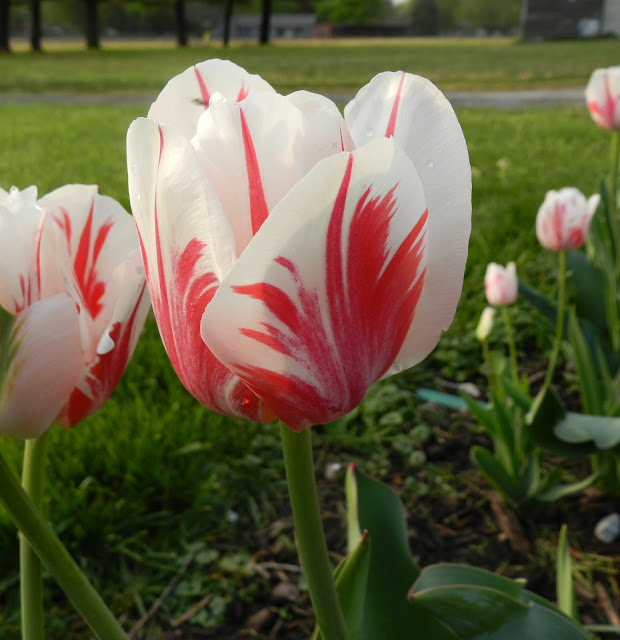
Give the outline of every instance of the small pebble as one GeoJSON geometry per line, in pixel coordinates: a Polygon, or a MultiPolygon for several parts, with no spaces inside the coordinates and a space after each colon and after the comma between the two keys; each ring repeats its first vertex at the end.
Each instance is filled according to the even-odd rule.
{"type": "Polygon", "coordinates": [[[343,465],[338,462],[332,462],[327,464],[326,464],[324,472],[325,478],[327,480],[332,480],[336,479],[340,476],[343,469],[343,465]]]}
{"type": "Polygon", "coordinates": [[[272,589],[271,598],[274,602],[290,602],[294,601],[299,597],[300,591],[296,584],[289,582],[280,582],[272,589]]]}
{"type": "Polygon", "coordinates": [[[597,523],[594,532],[595,537],[599,540],[607,544],[612,543],[620,538],[620,514],[616,513],[613,513],[606,516],[597,523]]]}
{"type": "Polygon", "coordinates": [[[227,512],[226,517],[226,521],[231,524],[236,523],[239,519],[239,514],[235,511],[231,509],[227,512]]]}

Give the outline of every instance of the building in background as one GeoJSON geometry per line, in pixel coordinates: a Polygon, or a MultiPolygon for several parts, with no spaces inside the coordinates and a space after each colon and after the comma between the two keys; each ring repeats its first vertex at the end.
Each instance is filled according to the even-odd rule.
{"type": "Polygon", "coordinates": [[[620,0],[524,0],[522,7],[522,31],[525,38],[531,40],[539,40],[569,38],[587,38],[608,35],[620,37],[620,0]]]}

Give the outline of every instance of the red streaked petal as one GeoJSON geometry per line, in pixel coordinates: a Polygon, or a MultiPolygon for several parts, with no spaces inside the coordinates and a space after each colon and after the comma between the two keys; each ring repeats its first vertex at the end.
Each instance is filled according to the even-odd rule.
{"type": "Polygon", "coordinates": [[[256,234],[269,214],[258,163],[256,152],[250,131],[242,109],[240,109],[240,116],[241,128],[245,153],[246,165],[248,180],[250,208],[250,213],[253,235],[256,234]]]}
{"type": "Polygon", "coordinates": [[[200,120],[197,133],[192,141],[205,172],[215,189],[234,234],[237,255],[241,254],[268,214],[292,187],[320,160],[341,151],[342,144],[352,145],[346,126],[335,105],[327,99],[305,92],[300,92],[289,97],[261,93],[248,96],[241,104],[236,105],[219,94],[211,99],[209,109],[200,120]]]}
{"type": "Polygon", "coordinates": [[[12,190],[5,198],[0,208],[0,305],[12,313],[19,312],[40,298],[39,257],[40,234],[45,212],[33,202],[31,191],[12,190]]]}
{"type": "Polygon", "coordinates": [[[95,361],[83,370],[67,403],[63,408],[57,420],[60,425],[71,427],[97,410],[103,405],[118,384],[133,353],[150,307],[150,302],[143,273],[138,270],[135,260],[128,260],[125,264],[120,266],[118,276],[123,279],[127,294],[119,299],[114,317],[110,326],[101,340],[95,361]]]}
{"type": "Polygon", "coordinates": [[[94,358],[98,341],[109,324],[119,296],[122,292],[122,285],[113,277],[117,267],[138,248],[137,232],[132,218],[117,201],[109,197],[98,194],[98,188],[93,185],[66,185],[42,197],[39,204],[48,211],[41,235],[41,296],[46,297],[59,292],[66,292],[73,297],[80,310],[80,321],[82,337],[82,347],[88,362],[94,358]]]}
{"type": "Polygon", "coordinates": [[[411,159],[421,180],[428,208],[428,265],[425,285],[418,311],[393,368],[388,373],[412,366],[423,359],[436,344],[442,331],[450,326],[460,298],[471,226],[471,172],[465,139],[453,109],[441,92],[429,80],[407,73],[399,72],[378,74],[345,108],[345,120],[358,147],[375,138],[390,135],[411,159]]]}
{"type": "Polygon", "coordinates": [[[220,205],[198,163],[195,152],[186,139],[174,129],[160,126],[150,120],[140,119],[130,125],[127,143],[130,198],[140,238],[148,285],[155,315],[163,341],[175,371],[188,391],[206,406],[220,413],[258,420],[270,418],[256,397],[234,374],[218,361],[200,338],[200,320],[219,285],[220,280],[230,271],[234,262],[234,240],[220,205]]]}
{"type": "Polygon", "coordinates": [[[192,66],[169,81],[149,110],[148,117],[160,123],[176,127],[189,139],[194,135],[198,120],[209,104],[212,96],[216,93],[222,94],[230,101],[239,102],[255,92],[275,93],[274,89],[259,76],[250,74],[242,68],[227,60],[212,59],[192,66]]]}
{"type": "Polygon", "coordinates": [[[59,294],[33,304],[17,316],[10,340],[14,350],[0,383],[0,433],[14,437],[27,438],[37,437],[53,423],[59,411],[68,398],[79,376],[84,364],[80,343],[80,335],[77,310],[72,299],[65,294],[59,294]]]}
{"type": "Polygon", "coordinates": [[[285,423],[297,430],[336,419],[358,405],[368,387],[391,366],[411,324],[424,285],[426,228],[427,217],[422,189],[412,164],[391,140],[381,140],[351,154],[339,154],[318,164],[276,207],[220,287],[203,316],[202,335],[215,354],[244,380],[285,423]]]}

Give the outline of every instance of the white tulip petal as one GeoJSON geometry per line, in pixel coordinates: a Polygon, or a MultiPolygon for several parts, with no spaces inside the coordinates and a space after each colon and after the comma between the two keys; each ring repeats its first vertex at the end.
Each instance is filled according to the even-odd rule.
{"type": "Polygon", "coordinates": [[[355,152],[338,154],[322,161],[283,198],[254,237],[207,307],[202,323],[202,336],[218,358],[244,380],[285,423],[295,430],[336,419],[358,405],[368,387],[390,367],[419,308],[419,299],[424,283],[427,212],[421,185],[410,160],[389,140],[379,140],[355,152]]]}
{"type": "Polygon", "coordinates": [[[388,374],[412,366],[423,359],[434,348],[442,331],[450,326],[460,298],[471,226],[471,171],[465,139],[453,109],[441,92],[429,80],[403,72],[386,72],[378,75],[358,93],[356,97],[345,109],[345,120],[358,147],[375,138],[385,136],[392,137],[413,162],[422,182],[428,208],[428,264],[425,285],[418,311],[394,368],[388,374]]]}
{"type": "Polygon", "coordinates": [[[200,402],[218,412],[258,420],[267,418],[254,394],[231,372],[216,359],[200,338],[200,321],[205,308],[210,302],[221,280],[230,270],[235,259],[233,236],[215,193],[203,173],[193,148],[185,137],[173,128],[161,126],[151,120],[139,119],[130,125],[127,140],[129,189],[132,209],[139,233],[143,259],[154,311],[163,341],[173,366],[182,383],[200,402]]]}
{"type": "Polygon", "coordinates": [[[72,299],[65,294],[59,294],[33,304],[17,316],[9,340],[14,351],[9,359],[7,369],[0,373],[0,433],[14,437],[27,438],[37,437],[53,423],[62,407],[66,402],[84,366],[79,339],[78,312],[72,299]]]}
{"type": "Polygon", "coordinates": [[[242,68],[227,60],[211,59],[193,66],[171,79],[150,108],[148,118],[163,124],[176,127],[188,139],[194,135],[198,120],[204,111],[208,108],[211,96],[216,93],[223,94],[229,101],[238,102],[256,92],[276,93],[274,89],[259,76],[250,74],[242,68]]]}

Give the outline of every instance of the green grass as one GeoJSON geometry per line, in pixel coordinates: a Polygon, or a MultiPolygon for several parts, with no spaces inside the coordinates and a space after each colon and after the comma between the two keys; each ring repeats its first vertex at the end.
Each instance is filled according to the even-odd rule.
{"type": "Polygon", "coordinates": [[[43,55],[20,51],[10,56],[0,56],[0,93],[57,93],[157,94],[169,78],[195,63],[213,57],[225,57],[264,77],[283,93],[303,88],[323,92],[356,91],[379,71],[403,69],[427,77],[444,90],[507,89],[558,86],[584,86],[594,68],[618,64],[616,40],[598,40],[578,42],[524,43],[508,39],[412,39],[408,40],[346,41],[321,41],[276,44],[265,49],[243,44],[226,49],[217,46],[197,46],[181,49],[158,46],[143,47],[124,45],[106,46],[100,51],[86,51],[78,45],[51,48],[43,55]]]}
{"type": "MultiPolygon", "coordinates": [[[[201,625],[220,624],[232,599],[253,599],[260,577],[247,579],[248,550],[251,554],[271,522],[288,509],[276,428],[220,417],[199,406],[182,388],[170,366],[151,317],[124,378],[104,409],[70,431],[53,428],[45,509],[60,536],[118,614],[135,621],[163,590],[189,553],[196,553],[195,570],[186,576],[153,624],[168,623],[207,593],[215,595],[211,605],[202,612],[201,625]],[[230,509],[241,515],[237,524],[227,520],[230,509]]],[[[606,168],[608,138],[592,124],[585,108],[557,108],[500,111],[466,109],[458,112],[468,142],[474,174],[474,219],[464,294],[453,328],[444,336],[437,351],[425,363],[398,378],[399,385],[435,384],[437,375],[451,380],[478,376],[479,352],[472,332],[484,302],[482,281],[487,262],[516,260],[520,277],[534,284],[548,286],[552,258],[538,247],[534,233],[534,217],[547,189],[575,184],[588,195],[596,190],[606,168]]],[[[99,183],[101,193],[112,195],[128,207],[125,159],[125,132],[132,119],[145,113],[147,106],[0,105],[0,187],[38,185],[40,195],[67,182],[99,183]]],[[[362,467],[381,473],[389,466],[390,442],[399,436],[401,427],[397,422],[380,425],[353,421],[318,430],[318,459],[338,452],[340,459],[360,458],[362,467]]],[[[5,514],[0,514],[0,638],[18,638],[17,543],[15,531],[5,514]]],[[[48,578],[49,639],[73,640],[86,637],[76,615],[48,578]]],[[[21,443],[2,439],[0,447],[16,470],[19,466],[21,443]]],[[[231,49],[233,55],[266,54],[256,49],[231,49]]],[[[407,411],[414,412],[413,398],[405,393],[407,411]]],[[[498,47],[517,50],[517,45],[499,42],[498,47]]],[[[177,51],[174,64],[186,65],[177,51]]],[[[2,58],[3,65],[23,58],[2,58]]]]}

